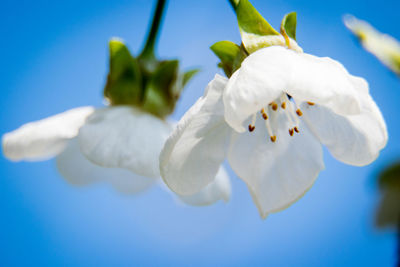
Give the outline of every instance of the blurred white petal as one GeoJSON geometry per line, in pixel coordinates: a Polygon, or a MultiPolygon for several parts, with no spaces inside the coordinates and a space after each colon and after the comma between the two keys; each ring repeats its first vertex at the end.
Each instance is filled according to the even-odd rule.
{"type": "Polygon", "coordinates": [[[74,138],[78,133],[80,127],[84,124],[86,117],[93,113],[94,109],[93,107],[79,107],[64,112],[35,122],[28,123],[13,131],[3,135],[2,139],[3,153],[8,159],[16,161],[25,160],[35,161],[36,160],[44,160],[53,157],[61,152],[65,147],[69,139],[74,138]]]}
{"type": "Polygon", "coordinates": [[[104,167],[121,168],[128,169],[139,175],[156,178],[159,177],[159,155],[164,143],[172,129],[168,123],[150,114],[141,111],[135,108],[127,106],[115,106],[97,110],[88,118],[86,123],[80,130],[78,138],[82,153],[92,162],[104,167]]]}
{"type": "Polygon", "coordinates": [[[84,186],[100,182],[105,182],[111,184],[117,191],[128,194],[135,194],[144,191],[154,184],[155,179],[150,178],[137,175],[128,170],[119,168],[106,168],[92,163],[81,153],[77,138],[70,140],[65,150],[56,157],[57,167],[60,173],[70,184],[78,186],[84,186]]]}
{"type": "Polygon", "coordinates": [[[375,56],[385,65],[394,72],[400,75],[400,42],[391,36],[386,34],[381,33],[374,28],[368,23],[365,21],[360,20],[350,15],[346,15],[344,18],[344,22],[347,28],[359,39],[361,43],[364,48],[375,56]]]}

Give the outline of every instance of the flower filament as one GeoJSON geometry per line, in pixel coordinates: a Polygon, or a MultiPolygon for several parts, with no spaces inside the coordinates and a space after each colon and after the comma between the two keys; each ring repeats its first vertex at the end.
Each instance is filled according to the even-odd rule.
{"type": "MultiPolygon", "coordinates": [[[[267,106],[260,110],[261,116],[264,120],[266,129],[270,138],[271,142],[276,142],[277,138],[272,129],[269,118],[273,115],[274,112],[278,112],[279,106],[285,114],[288,121],[291,126],[288,130],[289,135],[292,136],[296,133],[300,133],[299,126],[299,118],[304,114],[301,110],[297,105],[293,98],[289,96],[284,92],[277,100],[272,102],[267,106]]],[[[255,129],[256,117],[256,113],[252,115],[252,119],[251,124],[248,125],[249,132],[253,132],[255,129]]],[[[307,102],[309,106],[313,106],[315,104],[312,102],[307,102]]]]}

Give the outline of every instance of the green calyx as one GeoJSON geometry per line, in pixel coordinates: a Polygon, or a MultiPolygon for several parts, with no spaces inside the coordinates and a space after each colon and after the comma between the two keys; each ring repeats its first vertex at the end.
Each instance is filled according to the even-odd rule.
{"type": "Polygon", "coordinates": [[[292,12],[284,16],[280,28],[280,32],[276,31],[260,14],[248,0],[229,1],[235,11],[242,40],[241,46],[229,41],[221,41],[216,43],[210,47],[211,49],[220,60],[218,66],[222,68],[227,76],[230,77],[240,66],[242,62],[249,54],[253,53],[259,49],[275,45],[285,46],[296,51],[301,51],[296,42],[296,31],[297,17],[295,12],[292,12]]]}
{"type": "Polygon", "coordinates": [[[161,118],[164,118],[173,112],[176,102],[179,98],[181,91],[188,82],[199,70],[191,70],[183,73],[179,72],[179,61],[175,60],[168,60],[160,61],[152,57],[133,57],[124,43],[118,39],[112,39],[109,44],[110,55],[109,68],[109,72],[104,90],[104,95],[111,105],[131,105],[161,118]]]}
{"type": "Polygon", "coordinates": [[[155,48],[164,10],[166,5],[167,0],[157,0],[157,3],[144,47],[139,56],[134,57],[121,39],[112,39],[109,44],[110,57],[109,64],[109,72],[104,90],[104,96],[111,105],[130,105],[159,117],[163,119],[174,111],[175,105],[184,87],[188,82],[199,70],[195,69],[182,73],[179,70],[179,61],[175,60],[158,60],[155,55],[155,48]]]}

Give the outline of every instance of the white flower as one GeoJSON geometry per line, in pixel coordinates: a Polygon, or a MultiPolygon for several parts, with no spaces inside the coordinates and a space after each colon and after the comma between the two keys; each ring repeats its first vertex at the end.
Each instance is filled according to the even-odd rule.
{"type": "Polygon", "coordinates": [[[393,71],[399,75],[400,75],[400,43],[395,39],[389,35],[381,33],[374,28],[368,23],[365,21],[360,20],[350,15],[344,16],[344,22],[346,26],[354,35],[358,37],[363,47],[368,51],[374,55],[385,65],[393,71]]]}
{"type": "MultiPolygon", "coordinates": [[[[138,193],[150,187],[159,177],[159,155],[165,141],[172,130],[171,124],[159,118],[129,106],[116,106],[97,109],[90,107],[83,107],[72,109],[63,113],[38,121],[26,124],[18,129],[3,136],[3,152],[6,157],[14,161],[27,160],[31,161],[48,159],[56,156],[57,167],[64,178],[73,184],[84,185],[106,180],[118,191],[128,193],[138,193]]],[[[230,196],[230,185],[228,175],[222,169],[216,177],[216,182],[204,191],[192,196],[182,198],[183,201],[193,205],[203,205],[210,204],[221,199],[228,200],[230,196]]]]}
{"type": "Polygon", "coordinates": [[[212,182],[219,167],[226,157],[237,175],[246,183],[263,219],[270,213],[284,209],[300,198],[312,185],[320,172],[324,167],[321,143],[325,145],[335,158],[348,164],[360,166],[370,163],[375,160],[387,141],[386,125],[378,108],[369,94],[368,84],[364,79],[350,75],[341,64],[329,58],[321,58],[293,51],[283,47],[274,46],[258,50],[243,61],[240,69],[228,80],[218,75],[209,84],[204,94],[184,116],[166,143],[160,156],[161,175],[168,186],[174,191],[182,195],[195,193],[212,182]]]}

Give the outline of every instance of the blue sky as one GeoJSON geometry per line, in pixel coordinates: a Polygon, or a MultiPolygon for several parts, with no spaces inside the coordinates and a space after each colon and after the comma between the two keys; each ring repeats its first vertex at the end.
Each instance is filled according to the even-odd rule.
{"type": "MultiPolygon", "coordinates": [[[[0,156],[0,265],[9,266],[39,265],[64,266],[118,265],[123,266],[141,265],[240,266],[244,265],[265,266],[394,266],[396,239],[392,230],[381,231],[374,228],[374,213],[379,199],[375,175],[386,165],[400,156],[400,120],[399,115],[400,81],[373,57],[362,49],[342,24],[342,15],[348,13],[369,21],[377,28],[400,39],[400,32],[397,21],[400,5],[399,1],[300,1],[296,0],[276,1],[252,0],[253,4],[270,23],[277,28],[283,15],[291,11],[298,11],[298,41],[306,53],[331,57],[343,63],[351,73],[368,79],[372,95],[381,109],[388,125],[389,143],[375,163],[361,168],[349,166],[336,161],[325,151],[326,170],[321,173],[314,187],[299,201],[288,209],[261,220],[244,184],[230,171],[233,188],[232,200],[227,204],[221,203],[205,208],[197,208],[178,205],[169,194],[159,187],[137,196],[120,195],[105,184],[77,188],[70,185],[57,173],[54,160],[32,163],[27,162],[13,163],[0,156]]],[[[0,71],[0,83],[2,95],[0,99],[0,134],[8,132],[29,121],[36,120],[76,107],[86,105],[101,106],[107,66],[107,42],[113,35],[123,38],[134,53],[138,53],[145,35],[154,1],[18,1],[4,0],[0,12],[0,47],[2,52],[0,71]]],[[[184,67],[200,66],[203,70],[190,84],[181,97],[173,117],[178,120],[203,92],[205,86],[217,72],[217,59],[208,48],[215,42],[223,39],[239,42],[240,38],[234,15],[226,0],[195,1],[170,0],[158,46],[158,56],[165,58],[179,58],[184,67]]]]}

